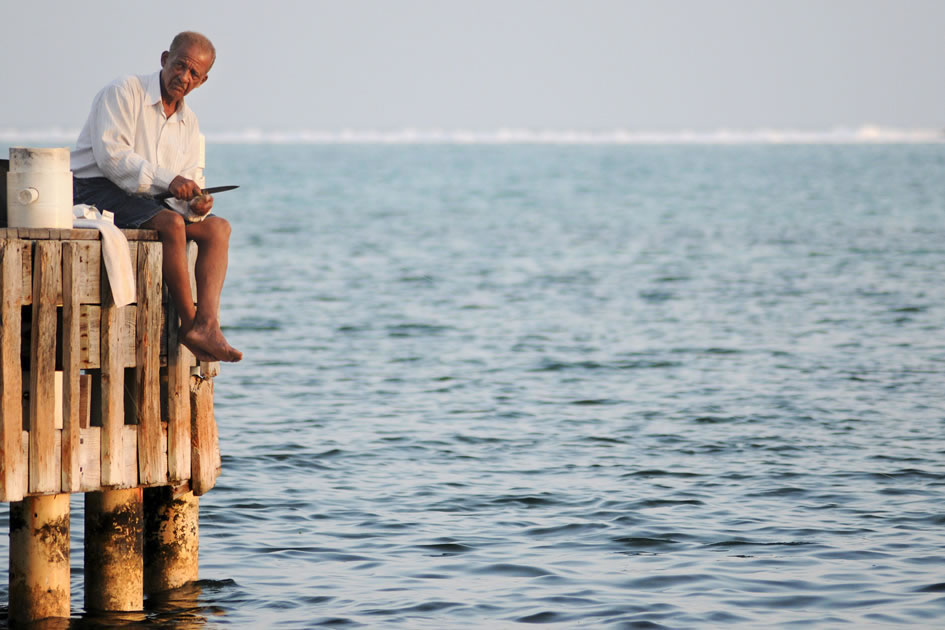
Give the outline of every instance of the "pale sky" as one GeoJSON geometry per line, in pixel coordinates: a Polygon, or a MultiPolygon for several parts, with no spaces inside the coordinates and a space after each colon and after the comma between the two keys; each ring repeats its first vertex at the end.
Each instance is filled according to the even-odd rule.
{"type": "Polygon", "coordinates": [[[774,128],[817,129],[870,124],[904,128],[945,128],[945,0],[358,0],[318,1],[170,0],[157,3],[119,1],[57,2],[37,0],[4,3],[0,129],[81,128],[94,94],[115,76],[153,72],[174,34],[185,29],[202,31],[216,43],[219,57],[207,83],[187,98],[208,133],[256,128],[267,131],[433,129],[495,130],[502,127],[567,130],[697,130],[774,128]]]}

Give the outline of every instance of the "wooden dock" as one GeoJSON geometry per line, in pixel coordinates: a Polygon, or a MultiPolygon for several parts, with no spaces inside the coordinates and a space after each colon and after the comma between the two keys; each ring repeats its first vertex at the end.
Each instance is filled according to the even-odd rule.
{"type": "MultiPolygon", "coordinates": [[[[86,492],[86,609],[139,610],[145,581],[155,590],[174,587],[196,577],[196,541],[174,540],[188,534],[144,531],[146,522],[166,523],[169,509],[178,522],[185,511],[196,535],[196,498],[214,486],[221,465],[213,406],[213,378],[218,371],[217,363],[198,362],[178,340],[178,317],[163,288],[161,245],[151,230],[126,230],[136,281],[136,303],[117,308],[112,298],[97,230],[0,228],[0,501],[11,502],[10,618],[16,622],[69,615],[68,535],[65,539],[64,603],[62,592],[62,567],[44,566],[36,547],[51,544],[34,532],[68,516],[68,495],[86,492]],[[167,556],[168,547],[192,549],[192,557],[170,560],[194,564],[169,581],[162,576],[175,572],[164,561],[155,563],[133,549],[126,559],[90,568],[88,546],[111,558],[110,545],[128,546],[115,538],[122,534],[137,540],[158,537],[158,553],[167,556]],[[114,517],[131,509],[141,513],[147,501],[153,514],[142,516],[130,532],[114,526],[114,517]],[[90,538],[91,518],[113,524],[90,538]],[[138,566],[152,566],[156,574],[146,578],[138,566]],[[48,575],[59,571],[59,587],[48,575]],[[136,580],[128,587],[128,570],[136,580]]],[[[196,245],[189,245],[192,284],[196,245]]]]}

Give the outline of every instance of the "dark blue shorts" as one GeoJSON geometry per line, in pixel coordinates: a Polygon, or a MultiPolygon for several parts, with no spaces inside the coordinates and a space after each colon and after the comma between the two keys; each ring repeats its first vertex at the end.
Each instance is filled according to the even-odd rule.
{"type": "Polygon", "coordinates": [[[99,211],[106,210],[114,213],[114,224],[120,228],[138,228],[163,210],[168,210],[170,207],[151,197],[131,194],[125,191],[106,178],[102,177],[91,178],[73,178],[73,204],[81,204],[94,205],[99,211]]]}

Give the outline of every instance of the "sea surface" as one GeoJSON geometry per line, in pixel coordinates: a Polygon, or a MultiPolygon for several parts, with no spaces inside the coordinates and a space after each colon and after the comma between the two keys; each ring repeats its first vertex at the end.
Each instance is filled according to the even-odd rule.
{"type": "MultiPolygon", "coordinates": [[[[246,356],[215,379],[224,474],[201,502],[200,582],[147,603],[144,613],[101,617],[82,611],[82,500],[73,497],[73,628],[585,628],[945,628],[945,144],[558,145],[554,144],[209,144],[208,184],[241,184],[240,190],[217,195],[215,211],[233,224],[229,273],[222,306],[225,334],[246,356]]],[[[0,618],[6,617],[7,585],[1,581],[0,618]]]]}

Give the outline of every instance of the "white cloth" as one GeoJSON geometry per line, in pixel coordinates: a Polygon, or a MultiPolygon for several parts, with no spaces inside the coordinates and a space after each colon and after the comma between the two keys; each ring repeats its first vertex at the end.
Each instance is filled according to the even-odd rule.
{"type": "Polygon", "coordinates": [[[100,230],[102,245],[102,254],[115,305],[120,307],[134,302],[136,298],[135,275],[131,260],[130,250],[126,237],[113,223],[113,213],[106,211],[100,212],[93,206],[82,204],[73,207],[73,228],[91,228],[100,230]]]}
{"type": "MultiPolygon", "coordinates": [[[[178,175],[195,180],[202,188],[202,162],[199,124],[193,111],[182,100],[175,113],[166,118],[161,97],[159,71],[149,75],[126,76],[115,80],[100,91],[94,99],[89,116],[79,135],[75,149],[71,154],[71,170],[76,178],[106,177],[128,193],[152,195],[167,192],[171,181],[178,175]]],[[[191,211],[187,202],[171,199],[167,203],[191,222],[201,219],[191,211]]]]}

